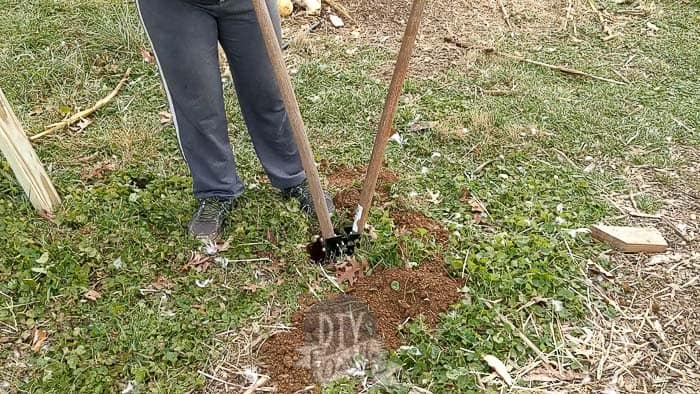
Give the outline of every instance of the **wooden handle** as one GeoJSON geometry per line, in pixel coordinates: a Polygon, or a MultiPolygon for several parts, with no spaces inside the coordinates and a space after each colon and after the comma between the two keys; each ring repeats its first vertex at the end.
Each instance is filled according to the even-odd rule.
{"type": "Polygon", "coordinates": [[[406,29],[404,35],[386,100],[375,140],[371,158],[363,185],[353,227],[354,231],[361,233],[365,226],[372,201],[385,150],[392,133],[392,125],[403,83],[407,74],[407,70],[417,34],[420,26],[421,18],[426,0],[414,0],[406,29]]]}
{"type": "Polygon", "coordinates": [[[60,203],[60,198],[54,186],[42,165],[23,129],[1,89],[0,90],[0,152],[5,156],[17,179],[34,207],[40,211],[52,212],[54,208],[60,203]]]}
{"type": "Polygon", "coordinates": [[[282,52],[265,0],[252,0],[257,19],[272,66],[285,106],[292,129],[294,139],[298,149],[311,191],[314,207],[320,224],[322,236],[327,239],[335,235],[324,194],[320,182],[318,171],[316,167],[309,141],[305,131],[306,130],[284,60],[282,52]]]}

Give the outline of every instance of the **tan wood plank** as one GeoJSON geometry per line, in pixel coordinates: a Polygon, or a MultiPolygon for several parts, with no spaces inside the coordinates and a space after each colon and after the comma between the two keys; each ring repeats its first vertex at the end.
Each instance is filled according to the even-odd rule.
{"type": "Polygon", "coordinates": [[[8,161],[19,183],[29,198],[30,202],[37,210],[51,212],[60,202],[60,198],[24,131],[20,123],[1,89],[0,90],[0,151],[8,161]]]}
{"type": "Polygon", "coordinates": [[[620,251],[628,253],[660,253],[666,251],[668,247],[668,243],[660,232],[656,228],[638,227],[626,227],[616,226],[596,225],[591,228],[592,235],[595,239],[608,243],[620,251]]]}

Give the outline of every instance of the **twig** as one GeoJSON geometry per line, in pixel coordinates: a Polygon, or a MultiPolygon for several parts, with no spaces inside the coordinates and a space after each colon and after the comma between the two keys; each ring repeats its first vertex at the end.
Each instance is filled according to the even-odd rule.
{"type": "Polygon", "coordinates": [[[521,339],[545,364],[549,365],[553,365],[546,355],[523,333],[518,329],[504,316],[495,309],[490,303],[490,302],[484,299],[481,299],[488,308],[493,311],[502,322],[508,326],[511,330],[515,332],[517,336],[521,338],[521,339]]]}
{"type": "Polygon", "coordinates": [[[340,292],[344,292],[344,291],[339,285],[337,282],[337,281],[330,277],[330,276],[322,266],[320,266],[318,267],[322,270],[321,271],[327,280],[331,282],[340,292]]]}
{"type": "Polygon", "coordinates": [[[46,126],[46,130],[30,137],[30,141],[34,141],[44,136],[69,126],[78,121],[92,114],[110,102],[118,94],[125,84],[132,70],[129,68],[112,92],[108,95],[95,103],[91,108],[78,112],[67,119],[63,121],[46,126]]]}
{"type": "Polygon", "coordinates": [[[252,385],[247,389],[245,391],[243,394],[252,394],[269,380],[269,376],[262,376],[252,385]]]}
{"type": "Polygon", "coordinates": [[[216,381],[225,385],[228,386],[240,387],[239,385],[223,380],[217,377],[204,372],[200,370],[196,371],[202,375],[212,380],[216,381]]]}
{"type": "Polygon", "coordinates": [[[692,240],[683,232],[681,230],[677,225],[672,222],[666,217],[661,217],[662,221],[669,225],[676,234],[682,238],[685,242],[690,243],[692,240]]]}
{"type": "Polygon", "coordinates": [[[693,131],[694,133],[694,129],[688,126],[678,119],[674,117],[672,117],[673,121],[683,128],[687,131],[692,133],[693,131]]]}
{"type": "Polygon", "coordinates": [[[502,0],[498,0],[498,3],[502,12],[504,19],[510,30],[511,29],[512,31],[513,28],[511,23],[509,17],[508,13],[502,0]]]}
{"type": "Polygon", "coordinates": [[[511,54],[498,51],[492,47],[486,47],[470,46],[464,43],[458,41],[450,37],[445,37],[444,41],[452,44],[460,48],[471,50],[481,50],[487,53],[494,53],[504,57],[536,65],[554,70],[573,75],[582,76],[623,86],[628,85],[624,82],[599,76],[575,69],[546,63],[511,54]]]}
{"type": "Polygon", "coordinates": [[[567,10],[563,28],[564,31],[568,30],[568,22],[573,19],[572,15],[573,11],[573,2],[572,0],[568,0],[567,10]]]}
{"type": "Polygon", "coordinates": [[[603,14],[602,13],[598,8],[594,1],[595,0],[588,0],[589,4],[591,8],[597,15],[601,24],[602,24],[603,28],[603,32],[607,34],[609,38],[610,37],[613,36],[612,31],[612,30],[608,25],[604,18],[603,14]]]}
{"type": "Polygon", "coordinates": [[[345,8],[345,7],[338,3],[334,0],[323,0],[323,1],[336,11],[343,18],[347,20],[354,21],[352,17],[345,8]]]}
{"type": "Polygon", "coordinates": [[[562,151],[556,148],[552,148],[554,151],[567,161],[570,165],[574,167],[578,167],[575,162],[574,162],[562,151]]]}
{"type": "Polygon", "coordinates": [[[594,79],[614,84],[621,85],[627,85],[625,82],[598,76],[575,69],[545,63],[523,57],[505,53],[497,52],[500,55],[508,58],[536,65],[559,71],[565,73],[574,75],[583,76],[594,79]]]}

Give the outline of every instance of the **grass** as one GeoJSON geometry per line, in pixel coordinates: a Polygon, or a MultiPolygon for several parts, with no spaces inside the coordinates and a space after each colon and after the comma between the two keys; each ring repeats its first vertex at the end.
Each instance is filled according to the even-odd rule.
{"type": "MultiPolygon", "coordinates": [[[[182,231],[194,205],[188,173],[180,158],[172,127],[159,125],[158,112],[167,108],[156,70],[141,60],[140,49],[146,45],[133,5],[122,1],[4,1],[0,24],[0,84],[30,134],[61,118],[61,110],[85,108],[110,91],[127,67],[133,68],[131,81],[117,99],[95,117],[96,122],[79,135],[66,132],[35,145],[64,199],[53,224],[36,216],[14,180],[7,162],[0,161],[0,339],[0,381],[25,392],[115,392],[133,382],[145,392],[192,392],[207,383],[197,370],[221,356],[214,334],[250,324],[272,298],[286,315],[296,308],[296,297],[313,287],[331,289],[298,248],[314,230],[296,206],[280,200],[264,179],[229,88],[227,96],[233,142],[242,176],[253,186],[231,216],[229,260],[247,259],[268,251],[284,261],[272,278],[259,274],[270,266],[263,263],[238,263],[201,272],[182,271],[188,256],[197,246],[182,231]],[[46,347],[37,353],[28,349],[33,326],[49,332],[46,347]],[[106,162],[115,168],[92,177],[84,175],[106,162]],[[168,284],[164,291],[142,292],[161,280],[168,284]],[[95,302],[83,297],[90,288],[101,294],[95,302]],[[244,289],[249,283],[262,286],[254,292],[244,289]],[[204,288],[197,285],[208,278],[213,281],[204,288]],[[278,242],[269,242],[268,231],[278,242]]],[[[646,20],[633,20],[622,39],[609,44],[597,39],[596,25],[582,27],[583,42],[578,44],[557,35],[533,41],[505,39],[502,49],[524,51],[541,61],[570,64],[593,73],[609,75],[635,53],[628,75],[632,85],[620,86],[568,76],[527,64],[483,57],[469,71],[453,70],[429,80],[412,78],[404,89],[415,99],[401,104],[395,123],[407,142],[402,146],[392,143],[387,154],[388,166],[402,175],[391,191],[397,201],[448,224],[451,233],[449,248],[439,249],[430,238],[394,237],[388,211],[376,208],[371,217],[379,238],[363,251],[375,266],[395,266],[440,255],[455,276],[465,275],[471,299],[453,307],[433,333],[416,323],[404,328],[405,339],[421,352],[399,352],[391,358],[402,366],[403,393],[412,383],[441,393],[478,391],[477,374],[488,370],[479,355],[487,353],[521,364],[532,354],[481,300],[498,300],[497,309],[518,325],[532,313],[534,326],[546,327],[554,318],[574,324],[582,318],[583,266],[601,250],[585,235],[572,239],[565,230],[588,226],[613,213],[599,194],[627,189],[620,170],[626,165],[679,166],[668,155],[674,145],[700,145],[697,66],[700,62],[700,11],[696,5],[665,2],[662,15],[653,21],[661,29],[653,38],[642,33],[646,20]],[[465,188],[488,205],[491,232],[470,224],[470,208],[459,201],[465,188]],[[514,96],[473,96],[473,87],[506,84],[516,81],[514,96]],[[618,171],[582,173],[586,157],[617,164],[618,171]],[[435,129],[411,135],[406,124],[417,117],[440,122],[435,129]],[[518,309],[535,296],[562,301],[561,311],[542,304],[518,309]],[[536,51],[538,45],[554,51],[536,51]],[[437,202],[429,194],[440,192],[437,202]]],[[[302,58],[294,81],[317,156],[334,164],[366,164],[386,86],[370,76],[392,58],[387,54],[365,46],[352,55],[321,39],[312,57],[302,58]]],[[[557,339],[546,331],[527,333],[541,349],[551,351],[557,339]]],[[[642,194],[636,198],[642,211],[658,210],[658,202],[642,194]]],[[[329,386],[328,392],[352,392],[349,382],[329,386]]]]}

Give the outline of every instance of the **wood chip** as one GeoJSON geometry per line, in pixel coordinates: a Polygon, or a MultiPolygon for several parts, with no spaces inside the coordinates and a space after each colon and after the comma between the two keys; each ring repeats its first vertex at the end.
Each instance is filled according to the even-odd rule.
{"type": "Polygon", "coordinates": [[[627,253],[660,253],[667,250],[668,244],[661,233],[656,228],[630,227],[596,225],[591,228],[592,236],[599,241],[607,242],[620,251],[627,253]]]}

